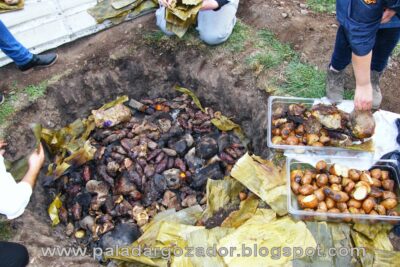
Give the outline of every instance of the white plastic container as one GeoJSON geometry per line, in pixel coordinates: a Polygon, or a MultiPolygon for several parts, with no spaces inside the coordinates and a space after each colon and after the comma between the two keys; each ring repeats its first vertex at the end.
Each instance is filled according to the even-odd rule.
{"type": "MultiPolygon", "coordinates": [[[[293,158],[287,156],[287,188],[288,192],[287,205],[289,214],[296,219],[307,221],[321,221],[363,223],[371,224],[372,223],[388,223],[395,224],[400,222],[400,216],[374,215],[363,214],[335,213],[308,211],[303,210],[299,205],[296,195],[292,191],[290,184],[290,172],[295,169],[302,168],[307,169],[314,167],[307,163],[300,162],[293,158]]],[[[376,167],[390,171],[390,176],[395,182],[395,189],[394,191],[397,197],[398,202],[400,203],[399,173],[396,167],[395,168],[397,162],[393,160],[379,160],[374,163],[371,158],[370,170],[376,167]]],[[[351,168],[355,167],[351,165],[358,159],[350,157],[349,158],[337,156],[335,157],[323,156],[317,155],[319,156],[310,156],[310,160],[316,162],[320,160],[324,160],[328,163],[328,167],[338,161],[342,164],[343,160],[347,161],[346,167],[351,168]]]]}
{"type": "MultiPolygon", "coordinates": [[[[281,105],[300,104],[304,104],[307,108],[311,108],[316,103],[325,103],[320,99],[304,98],[288,97],[270,96],[268,100],[268,126],[267,139],[268,147],[271,148],[283,150],[295,153],[303,153],[307,151],[312,152],[319,154],[328,154],[333,155],[338,153],[343,152],[349,153],[355,155],[362,153],[366,153],[366,151],[363,151],[348,149],[341,147],[337,147],[329,146],[319,147],[300,145],[281,145],[272,143],[272,118],[273,110],[275,110],[277,105],[281,105]]],[[[346,102],[352,102],[350,101],[343,101],[346,102]]]]}

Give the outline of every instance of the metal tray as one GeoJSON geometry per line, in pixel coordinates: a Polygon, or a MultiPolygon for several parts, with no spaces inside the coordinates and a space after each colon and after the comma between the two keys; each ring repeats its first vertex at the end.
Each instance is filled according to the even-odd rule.
{"type": "MultiPolygon", "coordinates": [[[[400,222],[400,216],[375,215],[361,214],[349,214],[308,211],[302,210],[298,203],[297,197],[292,191],[290,184],[290,172],[302,164],[308,164],[287,156],[287,188],[288,192],[287,205],[289,214],[296,219],[307,221],[318,221],[347,222],[351,219],[351,223],[362,223],[366,224],[377,223],[387,223],[396,224],[400,222]]],[[[399,170],[397,167],[397,162],[393,160],[379,160],[375,162],[371,159],[371,169],[378,167],[389,171],[391,177],[395,182],[395,193],[400,204],[399,170]]],[[[309,158],[316,162],[320,160],[325,160],[329,166],[335,163],[335,160],[340,162],[347,161],[346,167],[353,168],[352,163],[358,160],[358,158],[348,157],[313,156],[309,158]]]]}

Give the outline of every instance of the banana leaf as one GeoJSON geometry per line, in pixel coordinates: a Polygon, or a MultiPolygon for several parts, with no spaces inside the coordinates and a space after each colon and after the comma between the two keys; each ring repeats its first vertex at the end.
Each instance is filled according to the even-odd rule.
{"type": "MultiPolygon", "coordinates": [[[[4,159],[4,163],[6,167],[6,169],[13,177],[16,181],[20,181],[25,175],[27,172],[29,168],[28,159],[30,155],[30,152],[28,155],[20,159],[13,162],[4,159]]],[[[40,133],[42,129],[41,125],[37,124],[31,124],[30,127],[33,133],[35,138],[35,142],[34,149],[38,148],[40,144],[40,133]]]]}
{"type": "Polygon", "coordinates": [[[201,3],[202,3],[203,0],[182,0],[182,4],[187,5],[197,5],[201,3]]]}
{"type": "Polygon", "coordinates": [[[18,4],[16,5],[9,5],[3,2],[0,2],[0,13],[10,12],[11,11],[20,10],[24,8],[25,1],[24,0],[20,0],[18,4]]]}
{"type": "Polygon", "coordinates": [[[389,233],[392,228],[392,225],[388,224],[372,224],[374,225],[367,224],[357,223],[353,225],[353,230],[365,235],[367,237],[372,240],[375,239],[378,234],[383,231],[384,232],[389,233]]]}
{"type": "Polygon", "coordinates": [[[118,8],[120,9],[116,9],[111,5],[113,4],[113,0],[104,0],[102,1],[97,3],[96,6],[92,7],[93,8],[88,9],[88,13],[93,17],[94,17],[97,22],[97,23],[101,23],[108,19],[110,19],[121,18],[117,21],[119,22],[123,21],[124,16],[125,17],[142,3],[145,0],[138,0],[124,7],[118,8]]]}
{"type": "Polygon", "coordinates": [[[295,247],[305,249],[311,247],[315,249],[317,245],[312,235],[303,222],[296,222],[287,216],[277,219],[275,218],[275,214],[270,212],[266,213],[261,212],[257,212],[253,217],[233,232],[220,240],[217,247],[220,248],[227,248],[234,247],[238,249],[232,255],[228,255],[222,258],[227,266],[286,266],[293,259],[294,255],[276,254],[280,248],[286,247],[293,248],[295,247]],[[267,248],[269,253],[266,256],[265,249],[262,256],[259,248],[267,248]],[[256,256],[254,249],[256,249],[258,256],[256,256]],[[249,253],[251,249],[254,253],[249,253]],[[246,256],[244,253],[246,249],[246,256]]]}
{"type": "Polygon", "coordinates": [[[255,213],[259,204],[259,200],[257,196],[256,195],[252,195],[240,203],[240,207],[238,211],[233,212],[225,219],[221,225],[223,227],[237,228],[253,216],[255,213]]]}
{"type": "Polygon", "coordinates": [[[221,209],[229,209],[240,203],[239,194],[244,188],[240,183],[229,177],[224,178],[226,179],[220,180],[216,180],[208,179],[206,188],[207,202],[207,206],[202,218],[203,222],[209,218],[221,209]]]}
{"type": "Polygon", "coordinates": [[[348,146],[340,145],[338,146],[341,147],[351,150],[359,151],[374,152],[374,143],[372,139],[371,139],[367,141],[359,144],[353,144],[348,146]]]}
{"type": "Polygon", "coordinates": [[[175,85],[175,90],[177,90],[177,91],[187,95],[191,97],[196,106],[203,112],[205,112],[205,110],[202,106],[200,101],[196,95],[190,90],[182,87],[176,86],[175,85]]]}
{"type": "Polygon", "coordinates": [[[48,209],[48,213],[52,222],[52,226],[55,226],[59,224],[60,222],[58,211],[61,207],[62,206],[62,202],[60,198],[60,195],[57,195],[54,199],[52,203],[49,205],[48,209]]]}
{"type": "Polygon", "coordinates": [[[247,153],[240,158],[232,169],[231,176],[242,184],[268,204],[275,211],[280,215],[283,215],[287,213],[286,206],[286,190],[281,186],[285,185],[285,168],[280,168],[276,166],[270,161],[263,160],[258,157],[252,157],[247,153]]]}
{"type": "Polygon", "coordinates": [[[136,2],[137,1],[139,0],[114,0],[112,3],[112,7],[115,9],[120,9],[125,7],[136,2]]]}
{"type": "Polygon", "coordinates": [[[388,237],[387,231],[385,230],[380,231],[375,237],[374,239],[370,239],[364,235],[356,231],[352,230],[351,233],[352,238],[354,243],[357,247],[373,249],[384,250],[389,251],[393,251],[393,247],[388,237]]]}
{"type": "Polygon", "coordinates": [[[223,267],[225,266],[222,257],[219,256],[216,250],[216,246],[220,239],[232,233],[235,230],[233,229],[221,227],[216,227],[212,229],[204,229],[196,231],[190,233],[188,239],[188,246],[196,249],[196,257],[189,257],[190,261],[193,266],[204,266],[223,267]]]}
{"type": "Polygon", "coordinates": [[[357,258],[349,256],[329,256],[329,249],[334,248],[339,249],[343,247],[350,250],[353,249],[352,244],[349,225],[345,224],[340,224],[321,222],[307,222],[307,227],[310,231],[318,244],[318,251],[311,257],[306,257],[294,260],[293,265],[295,267],[303,267],[307,266],[314,267],[357,266],[357,258]]]}
{"type": "Polygon", "coordinates": [[[215,116],[211,121],[212,124],[222,131],[229,131],[233,130],[233,131],[240,139],[246,147],[249,142],[244,133],[241,127],[225,116],[222,115],[221,112],[215,112],[214,116],[215,116]]]}

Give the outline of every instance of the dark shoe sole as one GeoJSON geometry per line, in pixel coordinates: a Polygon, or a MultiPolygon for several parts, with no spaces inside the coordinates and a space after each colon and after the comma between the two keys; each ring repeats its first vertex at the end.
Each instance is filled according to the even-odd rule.
{"type": "Polygon", "coordinates": [[[5,99],[4,94],[0,101],[0,105],[4,103],[5,101],[5,99]]]}
{"type": "Polygon", "coordinates": [[[48,65],[44,65],[38,66],[33,67],[25,71],[22,71],[22,73],[27,74],[31,73],[35,68],[47,68],[53,65],[57,62],[58,58],[58,54],[56,54],[56,57],[53,62],[48,65]]]}

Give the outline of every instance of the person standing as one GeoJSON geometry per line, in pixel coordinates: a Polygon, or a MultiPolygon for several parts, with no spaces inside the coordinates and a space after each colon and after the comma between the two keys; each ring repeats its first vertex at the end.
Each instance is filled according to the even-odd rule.
{"type": "Polygon", "coordinates": [[[363,110],[378,109],[382,101],[382,94],[380,88],[380,79],[382,74],[388,63],[389,58],[396,46],[400,38],[400,0],[337,0],[336,5],[336,14],[340,25],[337,32],[335,46],[329,67],[327,76],[326,95],[333,103],[338,103],[343,100],[344,88],[344,69],[352,62],[356,81],[354,102],[356,110],[363,110]]]}
{"type": "MultiPolygon", "coordinates": [[[[18,42],[1,20],[0,21],[0,50],[13,60],[17,66],[19,70],[26,73],[32,70],[37,67],[47,67],[53,65],[57,61],[58,55],[55,53],[50,53],[39,55],[33,54],[20,43],[18,42]]],[[[4,96],[0,91],[0,104],[4,102],[4,96]]]]}
{"type": "MultiPolygon", "coordinates": [[[[39,173],[45,159],[42,145],[40,145],[38,149],[31,154],[28,160],[29,167],[27,172],[21,181],[17,183],[10,173],[7,172],[4,164],[4,160],[3,156],[5,152],[4,148],[7,144],[3,141],[0,140],[0,214],[6,215],[8,220],[14,219],[22,215],[25,209],[28,204],[39,173]]],[[[27,249],[22,245],[16,243],[0,241],[0,267],[25,267],[29,262],[29,255],[27,249]]]]}

